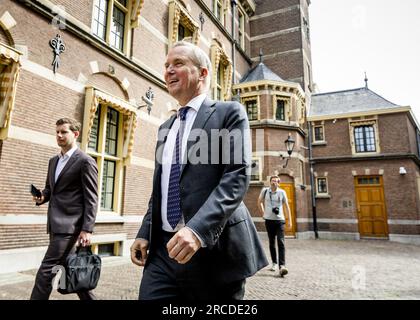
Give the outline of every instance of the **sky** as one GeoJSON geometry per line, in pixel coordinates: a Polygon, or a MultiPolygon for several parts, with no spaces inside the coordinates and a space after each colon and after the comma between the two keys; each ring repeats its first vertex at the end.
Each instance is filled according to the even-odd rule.
{"type": "Polygon", "coordinates": [[[420,0],[311,0],[310,11],[310,24],[313,76],[313,80],[317,87],[319,92],[327,92],[359,88],[365,86],[364,73],[366,70],[369,89],[398,105],[411,107],[417,120],[420,121],[420,17],[420,0]]]}

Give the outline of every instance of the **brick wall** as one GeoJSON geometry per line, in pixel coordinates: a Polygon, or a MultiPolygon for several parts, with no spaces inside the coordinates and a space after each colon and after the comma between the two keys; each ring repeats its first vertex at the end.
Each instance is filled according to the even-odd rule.
{"type": "Polygon", "coordinates": [[[90,28],[92,21],[92,13],[94,2],[94,0],[85,0],[81,1],[67,0],[49,0],[53,3],[58,6],[62,6],[66,13],[72,16],[80,21],[90,28]]]}
{"type": "Polygon", "coordinates": [[[301,23],[300,18],[300,13],[298,9],[293,10],[279,13],[268,16],[267,18],[261,19],[252,20],[250,24],[251,32],[252,37],[272,32],[278,32],[279,30],[283,30],[295,27],[299,27],[301,23]]]}
{"type": "Polygon", "coordinates": [[[407,119],[407,113],[399,113],[397,114],[390,114],[380,115],[378,121],[379,133],[380,145],[382,153],[410,153],[410,143],[408,134],[407,119]],[[389,130],[390,127],[393,130],[389,130]]]}
{"type": "MultiPolygon", "coordinates": [[[[383,170],[383,177],[385,201],[386,210],[388,219],[401,220],[419,220],[418,205],[418,188],[416,178],[416,173],[418,169],[415,163],[410,160],[382,160],[380,161],[357,161],[342,163],[333,163],[315,164],[314,171],[320,176],[327,174],[330,199],[317,199],[317,214],[318,218],[338,219],[357,219],[357,207],[355,191],[354,178],[351,171],[356,171],[358,176],[364,176],[369,168],[369,175],[379,175],[379,170],[383,170]],[[408,174],[401,176],[399,173],[399,166],[404,166],[407,170],[408,174]],[[348,201],[352,201],[350,207],[348,201]]],[[[330,224],[331,231],[340,231],[338,224],[330,224]]]]}
{"type": "Polygon", "coordinates": [[[410,152],[414,154],[419,155],[419,152],[417,140],[417,134],[415,125],[407,118],[407,125],[410,150],[410,152]]]}
{"type": "Polygon", "coordinates": [[[344,156],[351,155],[351,150],[349,128],[349,124],[347,119],[337,119],[335,123],[333,123],[333,120],[324,120],[324,138],[327,144],[325,146],[321,146],[313,145],[313,157],[316,158],[321,157],[325,157],[344,156]]]}
{"type": "Polygon", "coordinates": [[[289,7],[294,5],[298,5],[300,4],[300,0],[279,0],[275,1],[265,0],[255,0],[256,6],[256,13],[254,14],[258,15],[289,7]]]}

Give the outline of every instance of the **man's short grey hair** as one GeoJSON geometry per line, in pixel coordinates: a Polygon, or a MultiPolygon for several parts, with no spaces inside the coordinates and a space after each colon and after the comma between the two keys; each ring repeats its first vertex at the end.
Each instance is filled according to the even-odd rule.
{"type": "Polygon", "coordinates": [[[208,74],[204,81],[207,90],[209,90],[210,86],[212,71],[212,67],[210,59],[208,56],[202,49],[195,45],[189,42],[185,41],[177,41],[172,47],[172,48],[184,46],[190,48],[192,53],[190,57],[191,61],[192,59],[193,64],[199,68],[205,68],[208,70],[208,74]]]}

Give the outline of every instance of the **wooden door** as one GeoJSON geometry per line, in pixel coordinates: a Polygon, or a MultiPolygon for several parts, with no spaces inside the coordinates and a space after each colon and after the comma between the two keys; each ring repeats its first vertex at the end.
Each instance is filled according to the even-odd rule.
{"type": "Polygon", "coordinates": [[[363,237],[388,238],[388,228],[386,211],[384,198],[383,181],[381,176],[373,176],[371,177],[355,177],[356,201],[360,236],[363,237]]]}
{"type": "Polygon", "coordinates": [[[280,188],[282,188],[286,192],[290,209],[291,211],[292,222],[292,226],[291,228],[287,227],[288,217],[284,208],[283,208],[286,220],[285,233],[286,236],[291,236],[295,237],[296,229],[296,224],[295,203],[295,187],[293,183],[280,183],[280,188]]]}

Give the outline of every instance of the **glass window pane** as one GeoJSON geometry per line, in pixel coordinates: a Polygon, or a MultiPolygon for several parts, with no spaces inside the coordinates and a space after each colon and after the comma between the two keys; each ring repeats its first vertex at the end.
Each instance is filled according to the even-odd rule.
{"type": "Polygon", "coordinates": [[[107,115],[106,137],[105,146],[105,152],[111,155],[117,156],[117,153],[118,130],[119,114],[115,109],[109,108],[108,108],[107,115]]]}
{"type": "Polygon", "coordinates": [[[248,116],[248,120],[250,121],[254,120],[258,120],[258,113],[257,100],[249,100],[245,102],[246,109],[248,116]]]}
{"type": "Polygon", "coordinates": [[[278,120],[284,121],[285,119],[285,101],[281,100],[277,100],[276,117],[277,121],[278,120]]]}
{"type": "Polygon", "coordinates": [[[326,178],[319,178],[318,181],[318,193],[327,193],[328,191],[327,192],[327,187],[326,178]]]}
{"type": "Polygon", "coordinates": [[[315,127],[315,141],[323,141],[324,139],[323,127],[319,126],[317,127],[315,127]]]}
{"type": "Polygon", "coordinates": [[[125,13],[121,10],[115,6],[114,5],[113,12],[113,17],[111,27],[110,41],[110,45],[120,50],[124,49],[123,48],[124,28],[125,20],[125,13]]]}
{"type": "Polygon", "coordinates": [[[113,198],[114,194],[115,174],[115,161],[104,160],[104,166],[102,180],[101,204],[101,209],[108,210],[113,210],[113,198]]]}
{"type": "Polygon", "coordinates": [[[93,22],[93,33],[103,40],[105,39],[106,28],[107,22],[107,14],[108,0],[98,0],[94,7],[93,22]]]}

